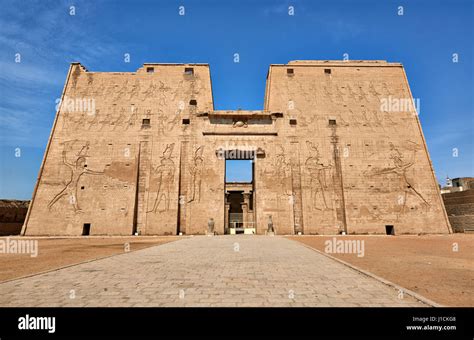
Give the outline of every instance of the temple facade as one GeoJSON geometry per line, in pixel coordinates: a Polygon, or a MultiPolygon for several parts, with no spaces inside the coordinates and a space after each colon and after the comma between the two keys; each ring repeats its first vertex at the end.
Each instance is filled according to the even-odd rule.
{"type": "Polygon", "coordinates": [[[293,61],[283,65],[271,65],[268,71],[263,111],[223,111],[214,109],[210,70],[208,64],[145,64],[135,72],[91,72],[79,63],[71,63],[33,196],[22,231],[23,235],[154,235],[205,234],[211,222],[216,234],[250,233],[265,234],[271,225],[276,234],[383,234],[450,233],[451,229],[440,194],[417,113],[417,101],[413,100],[402,64],[382,61],[293,61]],[[245,183],[225,182],[226,162],[235,158],[252,161],[252,180],[245,183]]]}

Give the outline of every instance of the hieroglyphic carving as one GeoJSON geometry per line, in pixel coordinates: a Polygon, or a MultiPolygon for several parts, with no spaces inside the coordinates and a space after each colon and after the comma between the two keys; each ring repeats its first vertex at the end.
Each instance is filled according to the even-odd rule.
{"type": "Polygon", "coordinates": [[[77,196],[78,183],[82,175],[87,174],[96,175],[100,175],[104,173],[103,171],[97,171],[91,170],[86,167],[86,156],[88,158],[89,142],[84,143],[79,151],[76,153],[74,162],[70,162],[68,159],[68,153],[73,146],[79,141],[76,140],[65,142],[62,153],[62,162],[70,169],[71,173],[70,178],[66,181],[63,189],[56,194],[48,204],[48,209],[51,209],[53,205],[57,203],[62,197],[67,196],[70,204],[71,204],[75,212],[80,211],[80,208],[77,196]]]}
{"type": "Polygon", "coordinates": [[[155,214],[162,201],[164,203],[162,209],[159,211],[165,211],[169,210],[170,206],[170,201],[171,187],[174,182],[175,168],[175,162],[171,159],[173,150],[175,143],[167,144],[167,145],[161,157],[160,163],[152,172],[151,177],[151,182],[155,183],[157,187],[156,192],[156,197],[154,201],[153,206],[147,213],[154,212],[155,214]]]}
{"type": "Polygon", "coordinates": [[[203,88],[202,79],[197,75],[195,75],[186,79],[182,79],[178,82],[177,87],[173,89],[173,93],[172,102],[177,102],[182,99],[186,103],[191,98],[197,97],[203,88]]]}
{"type": "Polygon", "coordinates": [[[137,78],[134,83],[132,85],[130,90],[129,91],[129,96],[128,100],[137,99],[138,96],[140,92],[141,87],[140,82],[137,78]]]}
{"type": "Polygon", "coordinates": [[[153,97],[155,93],[157,87],[152,79],[149,83],[148,88],[146,88],[143,92],[144,97],[146,98],[153,97]]]}
{"type": "Polygon", "coordinates": [[[135,125],[138,119],[138,108],[134,106],[131,106],[130,111],[131,109],[131,113],[125,125],[125,130],[128,130],[130,127],[135,125]]]}
{"type": "MultiPolygon", "coordinates": [[[[204,86],[198,74],[191,78],[181,80],[176,88],[172,88],[161,80],[151,79],[139,79],[110,82],[105,81],[89,73],[82,81],[80,72],[76,72],[77,76],[73,79],[74,85],[69,89],[73,91],[75,97],[81,96],[94,98],[103,96],[112,98],[112,102],[120,102],[124,99],[130,101],[146,101],[153,98],[153,106],[158,108],[157,120],[158,124],[158,129],[161,135],[170,135],[182,119],[180,115],[190,98],[197,97],[204,86]],[[167,107],[171,101],[170,95],[174,95],[173,100],[179,95],[182,99],[183,105],[176,105],[178,111],[171,115],[163,112],[163,108],[167,107]]],[[[101,106],[100,110],[96,108],[95,113],[87,112],[88,118],[81,112],[70,113],[63,110],[62,115],[62,128],[67,129],[82,129],[104,131],[126,130],[135,124],[138,118],[138,110],[130,112],[127,107],[118,107],[114,104],[108,107],[101,106]]]]}
{"type": "Polygon", "coordinates": [[[98,123],[99,127],[99,131],[102,131],[103,128],[107,126],[110,126],[110,123],[112,119],[112,113],[108,112],[107,112],[105,116],[104,115],[100,118],[99,119],[98,123]]]}
{"type": "Polygon", "coordinates": [[[327,183],[326,179],[327,175],[327,172],[331,170],[332,166],[330,163],[326,165],[321,161],[321,157],[318,149],[316,145],[309,141],[305,141],[310,152],[310,156],[306,159],[305,164],[306,168],[309,173],[310,179],[311,199],[312,205],[315,209],[320,210],[324,210],[329,209],[326,194],[327,183]]]}
{"type": "Polygon", "coordinates": [[[369,93],[372,97],[376,97],[378,101],[382,92],[378,92],[376,87],[375,86],[373,82],[370,82],[369,85],[369,93]]]}
{"type": "Polygon", "coordinates": [[[199,146],[195,151],[192,163],[191,164],[189,170],[191,176],[190,187],[191,185],[190,192],[190,198],[187,202],[200,202],[201,198],[201,192],[202,170],[204,161],[202,156],[204,150],[204,146],[199,146]]]}
{"type": "Polygon", "coordinates": [[[128,84],[129,82],[127,78],[122,84],[123,85],[116,84],[115,89],[116,92],[115,93],[114,101],[117,101],[124,97],[125,95],[128,91],[128,84]]]}
{"type": "Polygon", "coordinates": [[[85,120],[85,126],[84,124],[85,129],[90,130],[95,126],[98,125],[99,115],[100,110],[98,109],[96,109],[94,114],[90,115],[86,115],[85,120]]]}

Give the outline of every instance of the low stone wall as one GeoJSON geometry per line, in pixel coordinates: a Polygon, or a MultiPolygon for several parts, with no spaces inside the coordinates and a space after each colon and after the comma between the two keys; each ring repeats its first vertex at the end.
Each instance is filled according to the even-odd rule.
{"type": "Polygon", "coordinates": [[[464,232],[465,229],[474,229],[474,189],[464,191],[451,193],[447,193],[442,195],[443,199],[450,222],[454,232],[464,232]]]}
{"type": "Polygon", "coordinates": [[[12,235],[16,235],[20,234],[23,223],[25,219],[29,204],[30,201],[10,200],[0,200],[0,236],[12,235]]]}

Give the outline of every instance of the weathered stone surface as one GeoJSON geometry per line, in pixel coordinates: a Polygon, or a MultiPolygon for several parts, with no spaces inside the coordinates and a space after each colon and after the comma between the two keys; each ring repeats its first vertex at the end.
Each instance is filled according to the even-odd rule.
{"type": "Polygon", "coordinates": [[[209,65],[205,64],[146,64],[135,73],[89,72],[77,62],[71,65],[65,85],[62,104],[57,114],[31,206],[22,232],[28,235],[81,235],[85,224],[90,226],[90,234],[205,234],[209,218],[215,219],[215,233],[222,234],[226,231],[225,158],[246,151],[244,158],[255,157],[252,198],[245,197],[247,220],[255,223],[256,233],[263,234],[268,230],[268,218],[271,214],[275,234],[386,233],[385,225],[393,225],[396,233],[451,233],[415,108],[401,108],[396,101],[411,100],[411,95],[402,64],[379,61],[298,61],[283,65],[270,65],[263,111],[214,111],[209,65]]]}
{"type": "Polygon", "coordinates": [[[465,230],[474,231],[474,189],[470,189],[470,190],[448,193],[442,195],[447,213],[454,232],[464,232],[465,230]]]}

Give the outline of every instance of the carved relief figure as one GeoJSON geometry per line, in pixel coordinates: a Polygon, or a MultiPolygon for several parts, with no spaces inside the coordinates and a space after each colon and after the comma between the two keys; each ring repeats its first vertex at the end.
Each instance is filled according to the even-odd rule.
{"type": "Polygon", "coordinates": [[[377,98],[378,101],[380,98],[381,93],[377,91],[376,87],[375,87],[374,83],[370,82],[369,87],[369,91],[370,95],[374,98],[377,98]]]}
{"type": "Polygon", "coordinates": [[[191,188],[190,192],[191,194],[190,198],[187,202],[191,202],[195,201],[200,202],[201,194],[201,183],[203,163],[204,161],[202,157],[204,148],[204,146],[201,146],[196,149],[191,167],[189,169],[191,177],[191,188]]]}
{"type": "Polygon", "coordinates": [[[153,97],[154,93],[155,93],[156,89],[157,86],[154,84],[153,80],[151,80],[148,87],[143,93],[145,97],[146,98],[153,97]]]}
{"type": "Polygon", "coordinates": [[[403,188],[403,201],[401,202],[402,208],[400,213],[405,213],[407,198],[409,194],[423,203],[426,208],[430,206],[429,202],[415,189],[414,182],[408,176],[409,169],[414,165],[416,153],[419,147],[415,142],[408,141],[409,147],[413,152],[411,160],[406,160],[404,156],[397,147],[395,147],[393,143],[389,142],[390,150],[389,157],[391,165],[389,167],[380,169],[375,169],[368,175],[376,175],[395,174],[399,178],[401,187],[403,188]]]}
{"type": "Polygon", "coordinates": [[[151,180],[157,183],[157,192],[155,200],[152,209],[146,212],[156,212],[161,202],[164,202],[163,207],[161,211],[169,210],[170,201],[171,187],[174,181],[175,169],[175,163],[171,158],[174,146],[174,143],[167,145],[164,151],[160,161],[160,165],[156,167],[153,171],[151,180]]]}
{"type": "Polygon", "coordinates": [[[124,97],[127,92],[128,88],[128,78],[121,86],[117,84],[116,83],[115,89],[116,87],[115,98],[114,96],[115,101],[117,101],[123,97],[124,97]]]}
{"type": "Polygon", "coordinates": [[[138,79],[136,79],[134,83],[131,87],[131,89],[129,93],[129,100],[138,96],[140,92],[140,83],[138,79]]]}
{"type": "Polygon", "coordinates": [[[367,94],[364,89],[364,84],[362,83],[356,83],[356,91],[358,98],[359,103],[361,101],[368,102],[367,95],[367,94]],[[358,94],[357,92],[358,89],[358,94]]]}
{"type": "Polygon", "coordinates": [[[117,127],[121,127],[122,128],[124,123],[125,123],[126,118],[125,109],[126,108],[122,107],[119,112],[119,114],[115,120],[114,120],[113,125],[113,129],[114,131],[117,127]]]}
{"type": "Polygon", "coordinates": [[[277,147],[276,161],[275,159],[274,169],[275,179],[281,183],[283,191],[284,191],[284,195],[288,196],[292,196],[293,194],[291,186],[291,179],[290,175],[291,171],[291,167],[290,163],[286,160],[285,153],[283,146],[279,145],[277,147]]]}
{"type": "Polygon", "coordinates": [[[91,128],[98,124],[99,116],[100,109],[96,109],[93,115],[86,115],[85,120],[85,124],[84,128],[88,130],[89,130],[93,129],[91,128]],[[88,124],[87,126],[85,125],[88,124]]]}
{"type": "Polygon", "coordinates": [[[76,160],[73,162],[68,161],[67,152],[66,148],[69,146],[69,142],[66,142],[64,148],[62,152],[62,162],[69,168],[71,172],[70,177],[65,184],[64,188],[54,196],[54,197],[48,204],[48,209],[51,209],[54,204],[58,202],[61,198],[66,196],[73,207],[74,211],[80,211],[79,203],[77,197],[77,191],[78,183],[82,175],[87,174],[96,175],[100,175],[104,173],[103,171],[97,171],[91,170],[86,167],[86,161],[87,153],[89,149],[89,142],[86,142],[75,156],[76,160]]]}
{"type": "Polygon", "coordinates": [[[127,129],[135,125],[137,120],[138,120],[138,108],[134,106],[132,106],[130,110],[131,112],[130,116],[129,114],[129,119],[126,121],[125,126],[125,130],[129,130],[127,129]]]}
{"type": "Polygon", "coordinates": [[[306,141],[309,151],[310,149],[311,156],[306,159],[305,165],[309,173],[310,177],[311,199],[313,207],[318,210],[322,210],[329,209],[327,203],[326,194],[325,190],[327,186],[326,183],[326,172],[333,167],[330,165],[325,165],[321,160],[320,154],[318,148],[311,141],[306,141]]]}
{"type": "Polygon", "coordinates": [[[104,127],[110,127],[110,124],[112,120],[113,116],[109,111],[104,117],[102,114],[102,117],[98,122],[100,132],[104,127]]]}

